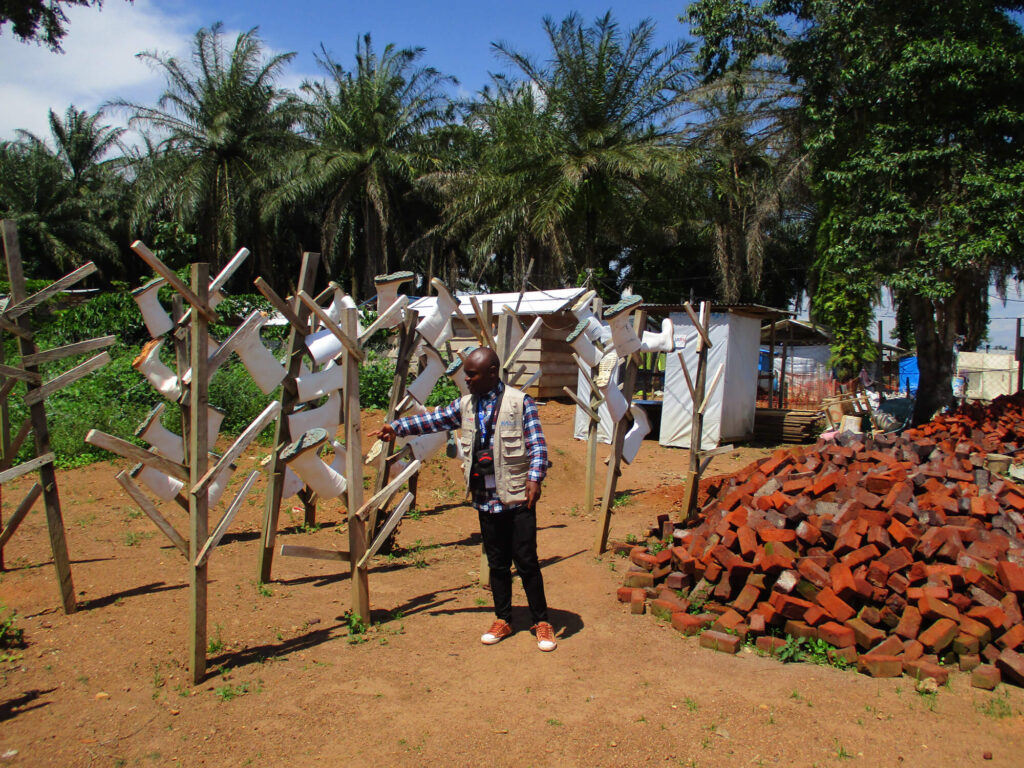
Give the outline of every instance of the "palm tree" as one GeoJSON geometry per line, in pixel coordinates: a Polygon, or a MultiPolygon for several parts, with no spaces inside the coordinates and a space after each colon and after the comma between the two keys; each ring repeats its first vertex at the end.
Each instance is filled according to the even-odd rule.
{"type": "Polygon", "coordinates": [[[109,279],[119,258],[119,250],[112,237],[125,193],[124,181],[118,174],[122,156],[107,157],[113,148],[120,147],[121,129],[102,124],[100,111],[90,114],[71,105],[62,118],[50,110],[49,119],[53,149],[46,140],[26,131],[19,131],[19,141],[4,143],[0,152],[0,214],[16,221],[29,263],[35,262],[40,271],[48,275],[60,273],[90,260],[96,261],[109,279]]]}
{"type": "Polygon", "coordinates": [[[332,274],[349,273],[353,293],[373,294],[373,277],[394,267],[413,237],[407,226],[409,206],[423,205],[413,197],[412,183],[422,172],[435,168],[438,162],[432,131],[451,120],[451,106],[444,87],[456,80],[420,63],[423,48],[400,49],[388,44],[378,56],[367,33],[357,43],[354,70],[348,71],[323,48],[317,61],[326,74],[326,80],[304,82],[300,89],[307,99],[302,131],[310,143],[295,156],[280,187],[270,196],[269,214],[287,206],[315,206],[320,219],[320,249],[332,274]]]}
{"type": "Polygon", "coordinates": [[[752,69],[742,74],[732,73],[690,94],[700,115],[689,136],[690,145],[701,157],[697,167],[704,189],[695,212],[709,235],[719,280],[719,296],[724,302],[789,300],[789,294],[804,288],[812,257],[809,232],[812,210],[807,182],[808,158],[794,130],[793,92],[771,69],[752,69]],[[784,261],[788,266],[803,261],[793,271],[800,279],[780,281],[778,271],[784,261]],[[764,292],[765,263],[773,263],[768,299],[764,292]]]}
{"type": "Polygon", "coordinates": [[[150,130],[159,160],[147,164],[135,183],[139,191],[135,213],[137,226],[146,225],[153,209],[170,209],[176,218],[198,234],[199,257],[216,269],[243,243],[256,252],[261,273],[270,274],[270,248],[259,225],[261,195],[265,190],[270,170],[300,142],[293,129],[299,116],[299,105],[294,96],[275,87],[274,82],[294,53],[266,57],[256,28],[238,35],[231,50],[226,50],[221,23],[199,30],[194,37],[191,66],[172,57],[149,51],[138,55],[164,73],[167,87],[154,107],[119,101],[117,105],[132,110],[131,124],[150,130]]]}
{"type": "Polygon", "coordinates": [[[454,231],[470,233],[469,241],[481,262],[511,257],[514,272],[531,257],[537,260],[536,278],[548,283],[573,283],[581,271],[620,273],[620,283],[627,278],[631,236],[641,208],[680,179],[686,166],[684,154],[674,140],[680,93],[688,87],[688,45],[654,46],[654,24],[648,19],[624,35],[609,13],[585,27],[577,14],[571,14],[557,25],[548,17],[543,22],[551,47],[550,59],[542,64],[500,42],[493,50],[518,70],[518,78],[494,77],[494,83],[470,109],[469,123],[477,132],[480,147],[470,168],[429,179],[444,199],[446,224],[454,231]]]}

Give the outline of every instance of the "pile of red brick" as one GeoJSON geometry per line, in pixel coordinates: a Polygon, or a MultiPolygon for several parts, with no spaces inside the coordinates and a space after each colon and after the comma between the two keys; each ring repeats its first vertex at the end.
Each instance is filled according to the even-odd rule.
{"type": "Polygon", "coordinates": [[[708,500],[694,524],[685,528],[662,515],[650,546],[615,545],[633,564],[617,597],[641,614],[648,607],[686,635],[701,634],[701,645],[734,653],[742,641],[755,636],[758,647],[772,653],[785,644],[780,635],[822,639],[834,647],[829,653],[874,676],[910,675],[944,682],[952,666],[971,672],[974,685],[991,688],[1001,679],[1024,686],[1024,632],[1020,600],[1024,598],[1024,489],[984,468],[987,452],[1014,453],[1024,445],[1024,397],[1000,398],[988,408],[970,407],[895,437],[840,436],[840,442],[781,450],[733,475],[713,479],[706,486],[708,500]]]}

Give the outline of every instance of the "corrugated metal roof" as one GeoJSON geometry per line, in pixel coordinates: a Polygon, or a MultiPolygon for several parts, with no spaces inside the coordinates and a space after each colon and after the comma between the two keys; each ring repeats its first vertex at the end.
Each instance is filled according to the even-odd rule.
{"type": "MultiPolygon", "coordinates": [[[[749,315],[768,320],[775,318],[783,318],[794,315],[794,312],[752,303],[732,304],[712,303],[711,308],[712,313],[719,313],[732,311],[749,315]]],[[[659,315],[685,311],[683,304],[665,304],[643,303],[639,308],[647,311],[649,315],[659,315]]],[[[695,312],[699,309],[699,301],[691,305],[695,312]]]]}
{"type": "MultiPolygon", "coordinates": [[[[512,308],[519,304],[518,313],[536,315],[551,314],[565,309],[587,289],[581,288],[568,288],[543,291],[528,291],[522,294],[522,300],[519,301],[520,294],[515,292],[484,294],[475,294],[478,302],[488,300],[492,302],[493,311],[496,316],[502,314],[506,305],[512,308]]],[[[431,312],[437,304],[437,296],[428,296],[415,300],[408,306],[422,316],[431,312]]],[[[470,295],[457,295],[460,310],[468,316],[474,313],[470,295]]]]}

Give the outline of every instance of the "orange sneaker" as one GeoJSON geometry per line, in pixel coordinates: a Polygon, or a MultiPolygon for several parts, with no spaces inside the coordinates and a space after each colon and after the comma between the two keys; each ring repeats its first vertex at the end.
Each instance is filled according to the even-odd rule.
{"type": "Polygon", "coordinates": [[[495,644],[499,642],[506,637],[512,634],[512,627],[505,621],[497,618],[493,623],[488,631],[481,636],[481,642],[488,645],[495,644]]]}
{"type": "Polygon", "coordinates": [[[553,629],[551,624],[547,622],[539,622],[531,628],[535,632],[538,648],[542,651],[548,652],[554,650],[557,646],[553,629]]]}

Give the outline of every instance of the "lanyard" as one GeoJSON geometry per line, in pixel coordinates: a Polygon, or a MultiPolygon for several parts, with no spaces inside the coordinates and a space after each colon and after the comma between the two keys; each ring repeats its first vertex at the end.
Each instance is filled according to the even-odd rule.
{"type": "Polygon", "coordinates": [[[478,433],[477,447],[486,448],[490,443],[490,439],[493,435],[495,429],[503,394],[502,390],[495,399],[491,417],[488,424],[482,418],[483,414],[481,408],[484,404],[483,401],[478,401],[476,412],[478,427],[478,433]]]}

